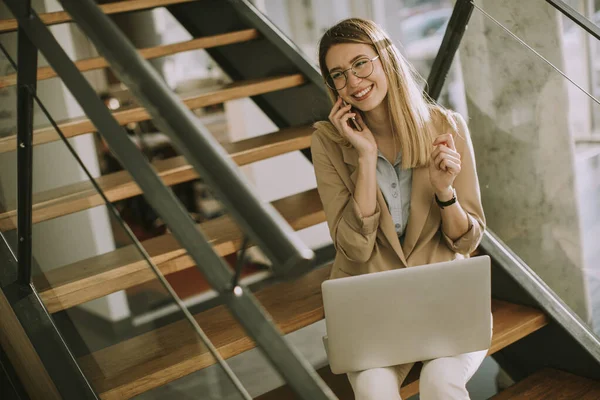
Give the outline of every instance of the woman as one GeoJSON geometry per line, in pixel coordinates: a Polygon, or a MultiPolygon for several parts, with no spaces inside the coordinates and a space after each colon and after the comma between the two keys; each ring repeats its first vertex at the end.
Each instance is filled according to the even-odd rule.
{"type": "MultiPolygon", "coordinates": [[[[319,45],[319,64],[334,103],[328,121],[316,123],[311,147],[319,192],[337,253],[330,278],[336,278],[445,261],[467,256],[478,246],[485,225],[471,140],[465,121],[459,114],[445,110],[422,95],[411,68],[384,32],[371,21],[353,18],[340,22],[325,33],[319,45]]],[[[486,350],[424,362],[420,379],[420,395],[422,400],[441,399],[470,399],[465,386],[485,357],[486,350]]],[[[379,368],[348,374],[357,400],[375,399],[379,400],[400,399],[399,388],[412,366],[407,364],[386,368],[379,368]]]]}

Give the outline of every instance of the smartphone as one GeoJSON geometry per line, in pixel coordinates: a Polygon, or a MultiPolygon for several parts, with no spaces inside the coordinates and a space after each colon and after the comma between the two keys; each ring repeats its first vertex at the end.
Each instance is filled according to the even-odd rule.
{"type": "MultiPolygon", "coordinates": [[[[355,117],[350,118],[350,122],[353,128],[358,131],[362,131],[362,129],[359,123],[357,122],[355,117]]],[[[349,104],[343,100],[344,107],[345,106],[347,106],[349,104]]],[[[351,110],[352,112],[352,109],[351,110]]]]}

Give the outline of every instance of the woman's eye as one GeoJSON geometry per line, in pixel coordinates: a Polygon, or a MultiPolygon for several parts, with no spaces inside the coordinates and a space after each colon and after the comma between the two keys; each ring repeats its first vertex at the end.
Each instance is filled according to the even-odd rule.
{"type": "Polygon", "coordinates": [[[367,62],[367,60],[361,60],[357,61],[354,65],[355,68],[360,68],[364,66],[367,62]]]}
{"type": "Polygon", "coordinates": [[[335,80],[338,79],[342,78],[343,74],[340,72],[335,72],[331,74],[330,73],[331,78],[335,80]]]}

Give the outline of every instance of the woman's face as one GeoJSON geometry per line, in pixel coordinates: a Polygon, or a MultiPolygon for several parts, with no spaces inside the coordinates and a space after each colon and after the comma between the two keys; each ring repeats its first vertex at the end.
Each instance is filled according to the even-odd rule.
{"type": "MultiPolygon", "coordinates": [[[[387,79],[383,70],[380,59],[378,58],[372,62],[373,66],[373,71],[367,78],[360,78],[353,74],[351,69],[345,72],[347,81],[345,87],[337,91],[339,96],[354,107],[364,112],[370,111],[378,107],[386,97],[388,88],[387,79]]],[[[365,44],[351,43],[333,45],[328,51],[325,58],[327,68],[330,74],[336,71],[343,71],[349,68],[358,60],[366,60],[371,59],[377,56],[375,50],[370,46],[365,44]]]]}

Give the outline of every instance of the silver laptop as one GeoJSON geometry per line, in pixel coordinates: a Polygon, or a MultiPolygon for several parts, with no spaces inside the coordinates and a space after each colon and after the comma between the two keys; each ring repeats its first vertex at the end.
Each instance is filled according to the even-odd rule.
{"type": "Polygon", "coordinates": [[[431,359],[487,349],[491,342],[491,265],[488,255],[439,263],[325,281],[322,286],[327,335],[324,339],[332,373],[338,374],[431,359]]]}

